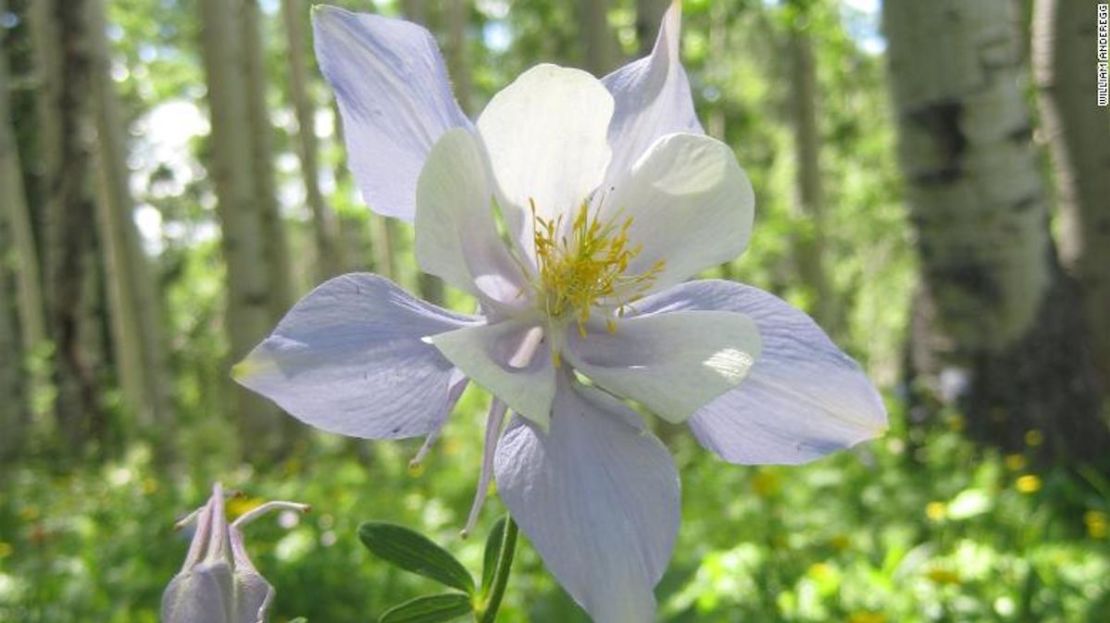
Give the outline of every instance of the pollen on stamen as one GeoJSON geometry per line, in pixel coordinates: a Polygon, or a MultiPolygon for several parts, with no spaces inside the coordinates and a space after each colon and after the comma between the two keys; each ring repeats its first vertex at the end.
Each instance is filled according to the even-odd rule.
{"type": "MultiPolygon", "coordinates": [[[[592,214],[584,201],[575,213],[564,235],[562,215],[549,220],[538,216],[534,201],[530,200],[533,222],[534,242],[539,273],[535,287],[541,310],[551,319],[575,318],[580,335],[584,337],[592,309],[600,303],[616,308],[617,314],[621,315],[625,306],[645,293],[665,267],[665,260],[658,260],[645,272],[635,275],[625,275],[630,264],[642,250],[641,245],[632,245],[628,238],[633,219],[601,221],[599,211],[592,214]]],[[[606,327],[612,333],[616,331],[616,322],[608,317],[606,327]]]]}

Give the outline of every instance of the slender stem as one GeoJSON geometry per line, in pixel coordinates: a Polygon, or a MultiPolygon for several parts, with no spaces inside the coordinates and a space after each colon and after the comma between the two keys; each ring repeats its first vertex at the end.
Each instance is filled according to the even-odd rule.
{"type": "Polygon", "coordinates": [[[506,523],[499,554],[490,588],[490,592],[484,608],[479,614],[478,623],[494,623],[506,589],[513,561],[518,533],[517,525],[510,515],[506,523]]]}

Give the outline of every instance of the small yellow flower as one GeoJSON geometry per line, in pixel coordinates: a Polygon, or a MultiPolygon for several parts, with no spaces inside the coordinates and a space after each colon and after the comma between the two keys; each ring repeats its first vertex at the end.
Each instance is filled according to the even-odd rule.
{"type": "Polygon", "coordinates": [[[882,613],[866,611],[860,611],[851,614],[848,620],[848,623],[886,623],[887,619],[882,613]]]}
{"type": "Polygon", "coordinates": [[[850,537],[844,534],[837,534],[831,538],[829,542],[830,546],[839,551],[843,551],[847,549],[851,546],[851,541],[850,537]]]}
{"type": "Polygon", "coordinates": [[[147,495],[151,495],[155,493],[159,490],[159,485],[158,481],[154,478],[150,477],[146,477],[142,482],[142,487],[143,493],[147,495]]]}
{"type": "Polygon", "coordinates": [[[926,576],[932,581],[937,584],[945,585],[948,584],[959,584],[961,580],[959,575],[955,572],[944,568],[935,567],[926,572],[926,576]]]}
{"type": "Polygon", "coordinates": [[[237,495],[227,500],[226,507],[229,514],[232,518],[236,518],[259,506],[263,503],[263,499],[249,497],[242,495],[237,495]]]}
{"type": "Polygon", "coordinates": [[[963,431],[966,427],[966,421],[962,416],[958,415],[952,415],[948,420],[948,425],[951,430],[955,432],[959,432],[963,431]]]}
{"type": "Polygon", "coordinates": [[[825,579],[834,573],[834,569],[828,564],[823,562],[819,562],[811,565],[808,570],[807,574],[819,580],[825,579]]]}
{"type": "Polygon", "coordinates": [[[1024,438],[1025,443],[1030,447],[1039,447],[1044,441],[1044,436],[1042,432],[1036,429],[1033,429],[1026,432],[1024,438]]]}
{"type": "Polygon", "coordinates": [[[1033,474],[1025,474],[1017,479],[1015,483],[1016,488],[1022,493],[1027,494],[1034,494],[1042,488],[1042,482],[1040,478],[1033,474]]]}
{"type": "Polygon", "coordinates": [[[777,494],[780,489],[781,484],[779,476],[776,472],[764,469],[760,469],[754,476],[752,480],[752,486],[755,493],[762,498],[768,498],[777,494]]]}
{"type": "Polygon", "coordinates": [[[925,513],[928,518],[933,521],[938,522],[946,518],[947,510],[945,502],[933,501],[927,504],[925,508],[925,513]]]}
{"type": "Polygon", "coordinates": [[[1094,539],[1106,539],[1110,533],[1110,519],[1103,511],[1087,511],[1084,515],[1084,521],[1089,536],[1094,539]]]}
{"type": "Polygon", "coordinates": [[[1025,456],[1021,454],[1008,454],[1004,460],[1006,468],[1011,471],[1021,471],[1027,464],[1025,456]]]}

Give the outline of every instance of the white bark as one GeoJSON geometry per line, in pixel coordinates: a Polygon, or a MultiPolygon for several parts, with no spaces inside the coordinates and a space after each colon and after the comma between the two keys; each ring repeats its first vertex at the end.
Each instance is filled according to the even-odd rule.
{"type": "Polygon", "coordinates": [[[288,45],[289,82],[290,98],[297,118],[298,149],[307,202],[312,214],[312,222],[317,258],[316,280],[322,281],[342,273],[346,263],[335,214],[327,204],[321,191],[318,178],[318,142],[315,130],[316,109],[310,93],[306,59],[305,28],[308,12],[304,0],[282,0],[282,12],[288,45]]]}
{"type": "MultiPolygon", "coordinates": [[[[211,156],[209,172],[215,186],[227,280],[226,327],[232,359],[236,361],[246,355],[272,328],[272,282],[263,243],[262,208],[254,177],[250,113],[246,96],[243,92],[241,15],[236,9],[240,3],[226,0],[200,0],[201,30],[201,45],[206,73],[211,124],[211,156]]],[[[250,443],[250,449],[264,453],[272,439],[276,412],[268,403],[237,387],[233,392],[237,403],[241,433],[250,443]]]]}
{"type": "Polygon", "coordinates": [[[840,328],[839,310],[826,259],[825,241],[827,229],[824,190],[820,162],[820,138],[816,62],[810,34],[794,26],[788,36],[787,44],[791,66],[791,87],[792,125],[794,140],[794,171],[796,215],[801,226],[794,236],[794,255],[800,279],[812,294],[811,311],[818,322],[825,330],[834,333],[840,328]]]}
{"type": "Polygon", "coordinates": [[[608,22],[609,0],[579,0],[579,18],[585,50],[585,69],[597,76],[602,76],[613,70],[617,64],[618,54],[617,43],[608,22]]]}
{"type": "Polygon", "coordinates": [[[1043,188],[1029,138],[1030,122],[1022,95],[1023,70],[1011,26],[1008,0],[914,2],[907,0],[891,0],[884,8],[884,25],[889,41],[890,74],[901,136],[899,154],[907,182],[906,193],[917,232],[924,270],[942,322],[955,342],[973,348],[978,345],[998,350],[1026,333],[1039,309],[1050,282],[1050,244],[1043,188]]]}
{"type": "Polygon", "coordinates": [[[277,322],[288,310],[294,301],[295,286],[290,268],[290,255],[286,232],[277,194],[273,158],[273,126],[270,119],[267,97],[268,88],[265,72],[265,44],[261,37],[261,13],[257,0],[238,0],[241,12],[239,24],[241,33],[240,66],[243,70],[240,95],[246,99],[251,154],[250,165],[261,228],[261,248],[269,275],[270,290],[268,298],[272,322],[277,322]]]}
{"type": "Polygon", "coordinates": [[[1053,157],[1060,224],[1059,250],[1063,265],[1078,279],[1083,291],[1086,320],[1093,334],[1095,351],[1101,367],[1104,386],[1110,388],[1110,107],[1096,106],[1097,76],[1094,69],[1096,32],[1096,0],[1038,0],[1034,7],[1032,57],[1041,115],[1041,125],[1053,157]]]}
{"type": "Polygon", "coordinates": [[[161,329],[161,302],[155,294],[148,260],[143,251],[133,216],[134,202],[130,192],[123,121],[110,77],[111,52],[108,41],[104,0],[93,0],[91,4],[91,34],[95,62],[93,82],[97,122],[98,224],[107,280],[116,369],[125,398],[143,426],[162,432],[172,422],[163,333],[161,329]]]}

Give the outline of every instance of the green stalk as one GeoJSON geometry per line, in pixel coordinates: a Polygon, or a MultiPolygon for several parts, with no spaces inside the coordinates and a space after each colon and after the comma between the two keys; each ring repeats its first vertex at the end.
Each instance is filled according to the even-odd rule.
{"type": "Polygon", "coordinates": [[[518,533],[518,527],[510,515],[506,523],[499,554],[490,588],[489,596],[485,601],[484,608],[478,611],[477,619],[479,623],[494,623],[506,589],[513,561],[518,533]]]}

